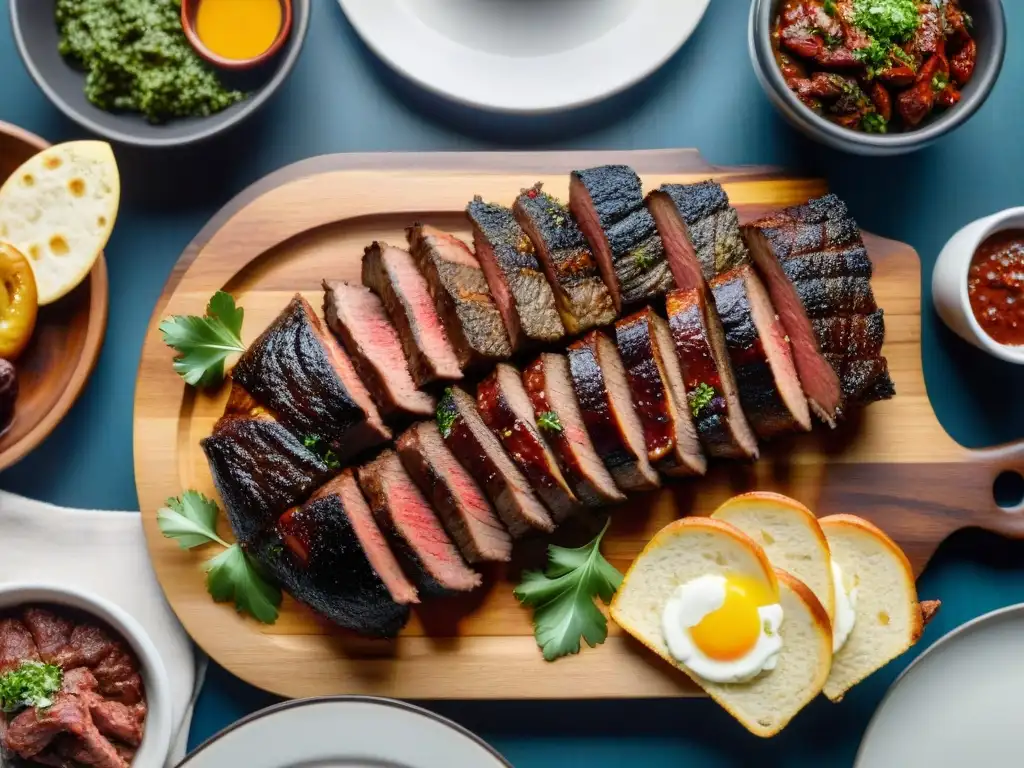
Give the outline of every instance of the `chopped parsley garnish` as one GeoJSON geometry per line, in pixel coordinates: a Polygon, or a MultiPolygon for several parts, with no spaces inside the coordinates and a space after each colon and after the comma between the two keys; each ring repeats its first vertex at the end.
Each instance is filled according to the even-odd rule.
{"type": "Polygon", "coordinates": [[[933,90],[937,92],[943,91],[949,84],[949,76],[940,72],[933,77],[931,85],[933,90]]]}
{"type": "Polygon", "coordinates": [[[715,389],[706,383],[702,382],[694,390],[689,393],[689,400],[692,413],[694,417],[698,417],[703,409],[710,405],[717,395],[715,389]]]}
{"type": "Polygon", "coordinates": [[[0,710],[6,713],[12,713],[27,707],[46,708],[52,705],[54,694],[60,690],[63,679],[63,672],[60,666],[33,661],[28,661],[0,676],[0,710]]]}
{"type": "Polygon", "coordinates": [[[435,414],[438,428],[442,437],[446,439],[450,436],[457,414],[457,410],[452,389],[448,388],[441,399],[438,403],[435,414]]]}
{"type": "Polygon", "coordinates": [[[824,0],[823,9],[827,14],[831,16],[835,16],[837,9],[835,4],[835,0],[824,0]]]}
{"type": "Polygon", "coordinates": [[[635,263],[638,268],[642,270],[645,270],[653,266],[656,260],[650,249],[645,247],[646,248],[641,248],[634,252],[633,257],[635,263]]]}
{"type": "Polygon", "coordinates": [[[840,33],[839,35],[834,35],[827,32],[823,32],[822,35],[825,43],[827,47],[834,48],[840,45],[843,41],[843,37],[840,33]]]}
{"type": "Polygon", "coordinates": [[[861,126],[864,131],[868,133],[872,133],[883,134],[887,133],[888,124],[884,117],[876,112],[871,112],[863,115],[861,122],[861,126]]]}
{"type": "Polygon", "coordinates": [[[869,45],[853,50],[854,57],[866,66],[868,77],[872,78],[891,66],[894,58],[913,67],[913,59],[899,46],[911,38],[921,23],[916,0],[854,0],[853,22],[856,26],[870,35],[869,45]]]}
{"type": "Polygon", "coordinates": [[[538,426],[543,430],[550,432],[559,433],[563,433],[563,427],[557,414],[551,410],[540,414],[538,418],[538,426]]]}
{"type": "Polygon", "coordinates": [[[303,440],[304,446],[309,449],[315,454],[327,465],[329,469],[341,469],[341,462],[338,456],[325,442],[319,435],[308,435],[303,440]]]}
{"type": "Polygon", "coordinates": [[[962,15],[964,25],[967,30],[973,29],[974,24],[973,17],[966,12],[961,10],[961,17],[962,15]]]}

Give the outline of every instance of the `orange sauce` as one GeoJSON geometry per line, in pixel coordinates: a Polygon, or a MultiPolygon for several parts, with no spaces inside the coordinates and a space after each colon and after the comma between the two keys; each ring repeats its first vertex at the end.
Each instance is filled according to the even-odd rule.
{"type": "Polygon", "coordinates": [[[266,52],[275,41],[280,31],[283,19],[281,0],[201,0],[196,13],[196,32],[203,43],[210,51],[226,59],[243,60],[254,58],[266,52]]]}

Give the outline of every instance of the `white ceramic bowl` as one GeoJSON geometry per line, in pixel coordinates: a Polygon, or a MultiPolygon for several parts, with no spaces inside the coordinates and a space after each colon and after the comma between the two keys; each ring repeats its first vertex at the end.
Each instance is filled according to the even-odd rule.
{"type": "Polygon", "coordinates": [[[982,328],[976,319],[970,306],[968,290],[968,274],[972,258],[980,244],[993,233],[1009,229],[1024,228],[1024,206],[1006,210],[972,222],[953,235],[940,253],[933,272],[932,281],[933,300],[937,313],[951,330],[968,342],[1000,359],[1019,364],[1024,364],[1024,348],[1001,344],[993,340],[982,328]]]}
{"type": "Polygon", "coordinates": [[[0,614],[19,607],[35,605],[51,605],[72,608],[102,621],[129,644],[139,660],[140,672],[144,682],[148,710],[142,743],[133,762],[134,768],[151,768],[164,765],[171,745],[172,719],[170,685],[165,667],[148,635],[135,619],[117,605],[92,593],[61,586],[31,583],[19,584],[0,584],[0,614]]]}

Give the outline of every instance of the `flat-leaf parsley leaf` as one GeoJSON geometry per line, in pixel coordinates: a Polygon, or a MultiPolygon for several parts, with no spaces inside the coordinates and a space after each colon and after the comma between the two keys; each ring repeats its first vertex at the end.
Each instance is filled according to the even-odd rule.
{"type": "Polygon", "coordinates": [[[226,547],[230,546],[216,534],[216,521],[219,510],[217,504],[197,491],[188,490],[179,498],[167,499],[167,506],[157,512],[158,526],[165,537],[176,540],[183,549],[190,549],[214,542],[226,547]]]}
{"type": "Polygon", "coordinates": [[[226,359],[232,354],[244,352],[245,348],[240,336],[244,315],[243,309],[236,307],[233,297],[226,292],[218,291],[210,300],[204,316],[173,316],[162,321],[159,327],[165,343],[179,353],[174,362],[174,369],[190,386],[205,387],[218,385],[223,379],[226,359]]]}

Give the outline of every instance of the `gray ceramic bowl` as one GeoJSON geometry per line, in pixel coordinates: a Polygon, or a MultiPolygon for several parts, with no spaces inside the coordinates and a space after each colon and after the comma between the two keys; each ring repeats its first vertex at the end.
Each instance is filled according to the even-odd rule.
{"type": "Polygon", "coordinates": [[[962,7],[972,15],[974,22],[973,34],[978,44],[978,58],[974,74],[963,93],[961,102],[953,108],[929,118],[920,128],[910,132],[885,134],[868,134],[843,128],[819,116],[806,107],[786,85],[774,57],[771,42],[771,30],[782,0],[752,0],[748,32],[750,55],[757,76],[768,97],[790,123],[810,138],[836,149],[863,155],[886,156],[910,153],[924,147],[952,131],[968,120],[987,98],[997,79],[1002,66],[1006,44],[1006,24],[1001,0],[961,0],[962,7]]]}
{"type": "Polygon", "coordinates": [[[310,0],[293,0],[293,24],[290,37],[276,56],[263,67],[243,74],[220,73],[224,82],[251,93],[247,99],[217,114],[207,117],[175,120],[161,125],[153,125],[137,114],[105,112],[88,102],[84,94],[85,75],[68,64],[58,52],[58,33],[54,19],[55,0],[9,0],[12,28],[18,49],[31,76],[56,107],[85,128],[110,140],[143,147],[169,147],[190,144],[212,137],[236,125],[258,110],[282,84],[292,69],[300,53],[309,26],[310,0]]]}

